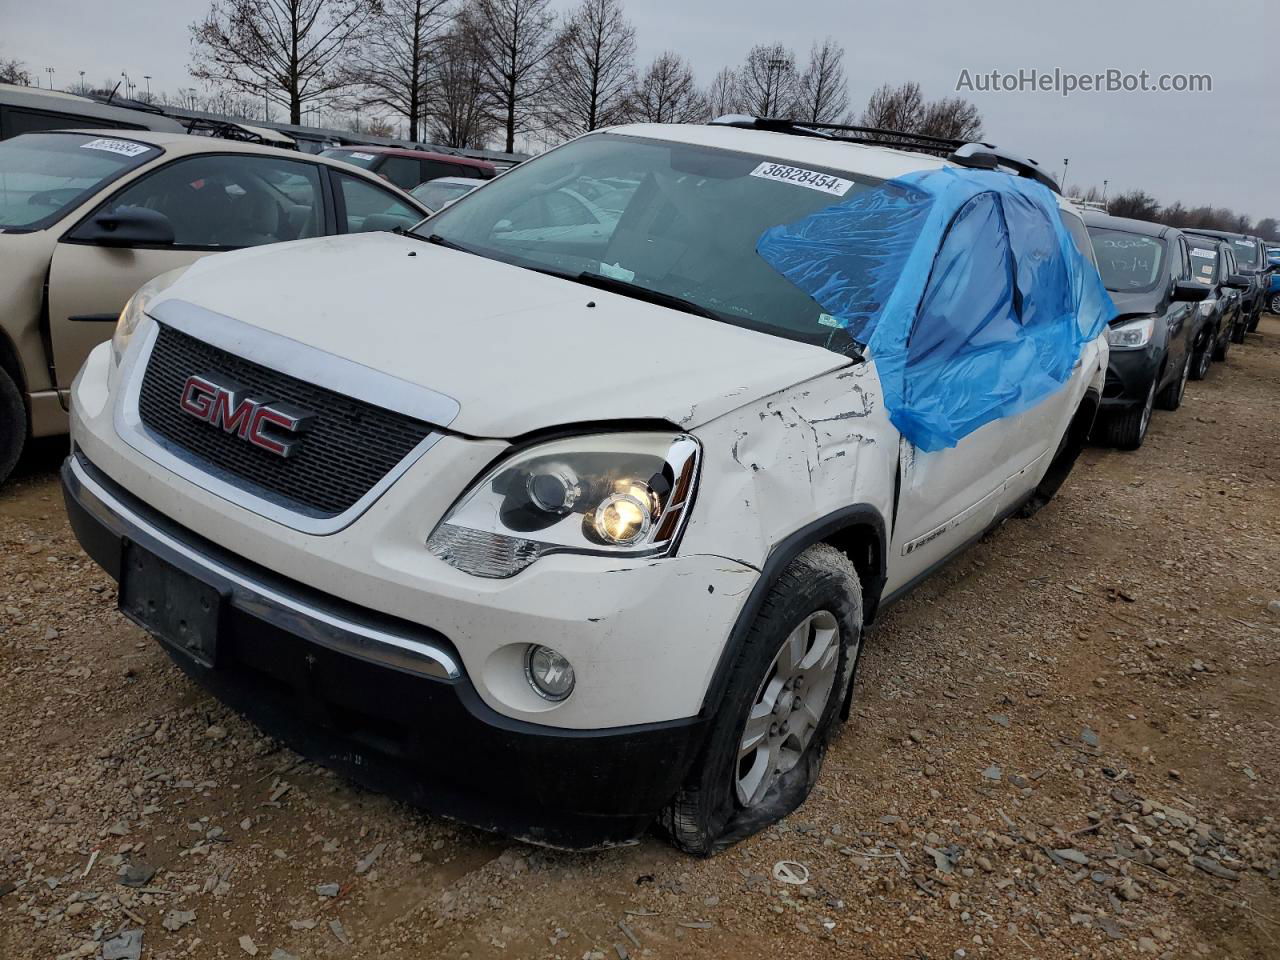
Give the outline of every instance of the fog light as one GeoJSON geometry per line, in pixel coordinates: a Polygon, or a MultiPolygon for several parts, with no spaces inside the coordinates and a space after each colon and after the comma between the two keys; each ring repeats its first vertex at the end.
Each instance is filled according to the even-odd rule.
{"type": "Polygon", "coordinates": [[[574,671],[568,660],[556,651],[548,647],[536,645],[531,645],[527,651],[525,664],[526,676],[531,686],[538,695],[548,700],[557,702],[566,699],[573,690],[575,683],[574,671]]]}

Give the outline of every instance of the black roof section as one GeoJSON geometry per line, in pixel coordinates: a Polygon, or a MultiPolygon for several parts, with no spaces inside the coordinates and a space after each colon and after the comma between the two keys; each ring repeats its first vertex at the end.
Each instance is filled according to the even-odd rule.
{"type": "Polygon", "coordinates": [[[1180,231],[1176,228],[1167,225],[1149,221],[1113,216],[1094,211],[1084,211],[1084,219],[1087,226],[1133,233],[1161,238],[1170,233],[1176,236],[1180,231]]]}
{"type": "Polygon", "coordinates": [[[1228,239],[1244,239],[1259,242],[1263,242],[1259,237],[1242,233],[1203,228],[1186,227],[1188,228],[1183,228],[1184,232],[1205,236],[1228,239]]]}
{"type": "Polygon", "coordinates": [[[987,142],[972,142],[905,131],[846,124],[830,124],[746,115],[726,115],[710,121],[714,125],[729,126],[876,146],[932,154],[965,167],[1008,172],[1037,181],[1060,195],[1060,186],[1035,160],[1004,150],[987,142]]]}

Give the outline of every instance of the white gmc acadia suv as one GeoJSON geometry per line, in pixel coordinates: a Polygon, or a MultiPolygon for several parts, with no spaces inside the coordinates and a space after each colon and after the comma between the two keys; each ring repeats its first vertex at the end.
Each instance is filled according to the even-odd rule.
{"type": "MultiPolygon", "coordinates": [[[[1077,343],[1053,390],[938,444],[913,442],[883,381],[887,364],[867,337],[763,252],[763,234],[873,195],[899,176],[948,170],[1027,184],[1026,177],[990,171],[992,156],[937,156],[740,118],[707,126],[637,125],[588,134],[512,170],[407,233],[321,238],[226,254],[162,276],[137,292],[122,314],[113,341],[94,350],[73,386],[72,450],[62,474],[71,521],[86,551],[119,581],[120,610],[158,638],[191,676],[306,755],[441,814],[543,844],[580,848],[632,841],[656,818],[680,848],[706,854],[786,814],[804,800],[849,703],[864,630],[887,604],[1007,516],[1041,507],[1064,480],[1093,421],[1107,360],[1105,333],[1077,343]]],[[[1072,238],[1084,235],[1078,215],[1053,194],[1072,238]]]]}

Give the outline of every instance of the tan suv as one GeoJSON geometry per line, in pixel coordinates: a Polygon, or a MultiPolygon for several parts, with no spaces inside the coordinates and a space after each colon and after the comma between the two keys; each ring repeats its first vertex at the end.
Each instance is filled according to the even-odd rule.
{"type": "Polygon", "coordinates": [[[284,241],[410,226],[429,214],[419,202],[379,178],[344,163],[273,148],[206,137],[147,131],[94,130],[28,133],[0,142],[0,481],[7,477],[28,438],[66,433],[69,385],[91,349],[110,337],[118,315],[133,292],[154,277],[212,253],[284,241]]]}

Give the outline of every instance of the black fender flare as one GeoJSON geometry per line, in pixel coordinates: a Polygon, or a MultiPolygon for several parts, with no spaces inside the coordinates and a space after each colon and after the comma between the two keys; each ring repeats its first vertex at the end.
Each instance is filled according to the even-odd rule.
{"type": "Polygon", "coordinates": [[[716,714],[725,693],[731,671],[765,598],[782,572],[803,551],[816,543],[827,542],[854,528],[869,528],[877,545],[871,571],[864,570],[865,564],[854,563],[863,578],[864,627],[873,619],[886,579],[886,563],[888,547],[884,517],[876,507],[864,502],[843,507],[800,528],[772,547],[757,579],[727,637],[703,700],[700,716],[708,718],[716,714]]]}

